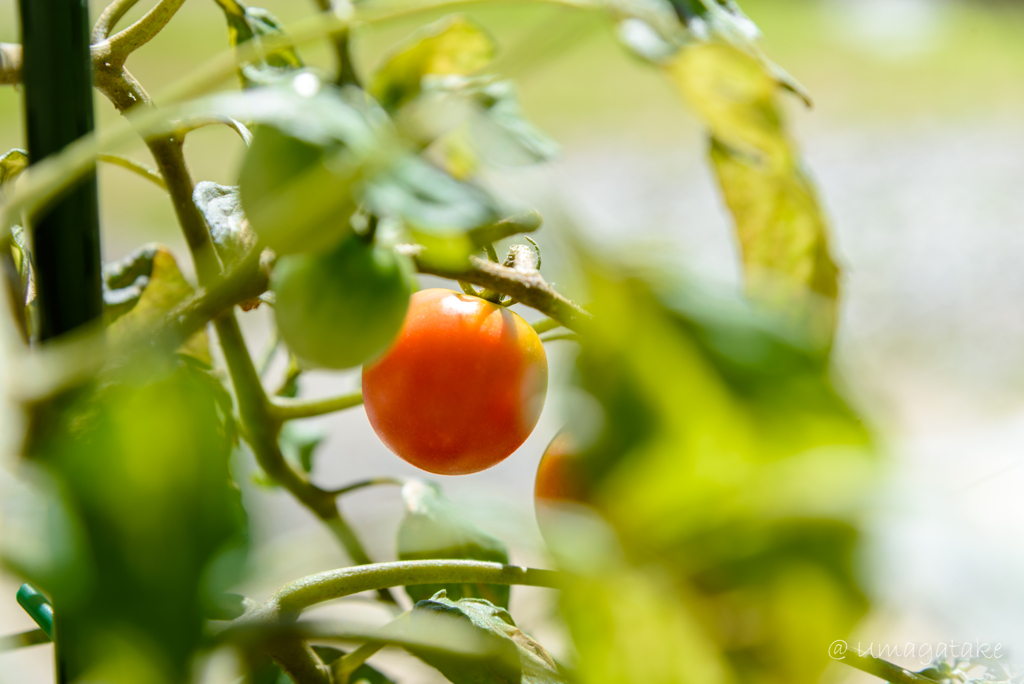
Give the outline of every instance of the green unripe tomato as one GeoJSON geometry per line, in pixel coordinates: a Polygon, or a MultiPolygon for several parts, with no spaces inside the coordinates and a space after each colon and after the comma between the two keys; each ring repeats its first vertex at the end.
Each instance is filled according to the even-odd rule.
{"type": "Polygon", "coordinates": [[[392,250],[370,245],[358,236],[352,235],[330,252],[292,255],[278,258],[271,279],[271,288],[276,295],[275,314],[281,337],[299,359],[310,365],[334,369],[351,368],[372,360],[383,353],[401,329],[414,287],[411,264],[392,250]]]}

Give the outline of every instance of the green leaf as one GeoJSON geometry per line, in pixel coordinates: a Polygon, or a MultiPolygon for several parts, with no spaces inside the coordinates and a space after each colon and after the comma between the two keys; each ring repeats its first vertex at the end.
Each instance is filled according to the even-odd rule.
{"type": "MultiPolygon", "coordinates": [[[[463,516],[434,483],[411,481],[402,486],[402,497],[406,511],[398,530],[398,559],[403,560],[448,559],[489,561],[507,564],[509,560],[507,548],[503,542],[478,528],[463,516]]],[[[507,608],[511,589],[505,585],[456,584],[440,585],[415,585],[406,587],[406,592],[414,602],[424,600],[443,590],[455,600],[472,597],[486,599],[495,604],[507,608]]]]}
{"type": "Polygon", "coordinates": [[[337,244],[351,232],[350,218],[357,208],[353,195],[354,186],[361,174],[361,162],[347,157],[343,148],[337,145],[322,148],[268,126],[258,127],[244,160],[239,179],[239,195],[242,207],[261,243],[281,255],[310,251],[325,251],[337,244]]]}
{"type": "MultiPolygon", "coordinates": [[[[104,266],[104,311],[108,337],[113,341],[129,339],[133,336],[143,334],[157,324],[172,310],[195,291],[185,279],[167,247],[153,243],[140,248],[120,261],[104,266]]],[[[209,351],[209,344],[205,330],[200,330],[182,345],[178,352],[191,356],[208,365],[212,363],[209,351]]]]}
{"type": "Polygon", "coordinates": [[[379,216],[396,216],[413,229],[450,235],[455,232],[461,232],[498,220],[499,212],[494,200],[484,191],[471,184],[457,180],[446,173],[415,156],[407,155],[395,161],[384,171],[368,182],[365,192],[366,199],[371,209],[379,216]]]}
{"type": "Polygon", "coordinates": [[[29,449],[30,459],[43,464],[60,487],[61,496],[82,533],[83,550],[62,570],[76,578],[72,583],[51,572],[49,581],[36,583],[53,598],[64,657],[103,681],[188,682],[194,654],[204,641],[204,615],[211,599],[239,580],[245,548],[245,517],[238,490],[231,483],[228,462],[231,445],[207,382],[197,377],[190,366],[175,359],[150,357],[146,363],[134,365],[63,397],[40,416],[44,422],[29,449]]]}
{"type": "MultiPolygon", "coordinates": [[[[230,44],[235,47],[250,41],[260,42],[263,37],[284,34],[283,26],[273,14],[263,8],[250,8],[235,0],[217,0],[227,19],[230,44]]],[[[244,88],[248,88],[272,83],[292,71],[303,68],[303,64],[294,49],[287,48],[263,53],[259,61],[246,63],[240,66],[239,75],[244,88]]]]}
{"type": "Polygon", "coordinates": [[[422,28],[390,54],[373,79],[370,91],[381,105],[390,111],[394,111],[417,96],[421,90],[424,76],[462,76],[471,74],[485,67],[494,57],[496,48],[493,39],[483,28],[461,15],[453,15],[434,24],[422,28]]]}
{"type": "Polygon", "coordinates": [[[279,439],[281,450],[287,460],[307,473],[311,472],[313,467],[313,459],[316,450],[327,436],[322,429],[295,422],[287,422],[281,429],[279,439]]]}
{"type": "Polygon", "coordinates": [[[831,337],[835,322],[834,302],[837,292],[838,269],[831,258],[827,225],[813,187],[801,167],[798,156],[787,137],[775,102],[779,82],[758,59],[728,44],[713,41],[684,48],[666,67],[685,98],[711,131],[711,158],[727,205],[734,218],[751,296],[786,310],[825,337],[831,337]]]}
{"type": "Polygon", "coordinates": [[[474,655],[458,654],[441,650],[407,646],[407,650],[439,671],[454,684],[560,684],[564,681],[555,662],[541,645],[519,630],[507,610],[482,599],[467,598],[452,602],[442,591],[431,598],[417,603],[408,618],[408,625],[420,633],[444,633],[454,630],[474,638],[479,647],[474,655]]]}
{"type": "Polygon", "coordinates": [[[592,261],[586,265],[594,319],[578,358],[578,382],[600,407],[588,419],[599,427],[589,435],[579,461],[594,483],[592,500],[623,549],[588,568],[589,576],[570,583],[562,606],[580,652],[581,675],[588,684],[622,684],[689,681],[784,681],[794,684],[816,683],[828,661],[827,644],[846,635],[867,608],[852,563],[859,539],[857,528],[876,469],[867,430],[833,386],[826,347],[812,343],[799,328],[733,299],[711,297],[686,282],[592,261]],[[643,559],[643,566],[629,567],[626,559],[643,559]]]}
{"type": "Polygon", "coordinates": [[[215,249],[223,263],[227,266],[236,263],[249,254],[256,244],[256,236],[242,210],[237,187],[220,185],[209,181],[201,181],[195,185],[193,200],[203,215],[209,228],[215,249]]]}
{"type": "Polygon", "coordinates": [[[0,156],[0,186],[14,180],[23,171],[28,167],[29,161],[27,152],[20,149],[12,149],[0,156]]]}
{"type": "Polygon", "coordinates": [[[510,81],[497,81],[489,77],[470,77],[450,76],[442,78],[424,78],[423,90],[418,99],[404,110],[402,120],[406,129],[413,129],[424,143],[430,142],[462,124],[481,156],[494,163],[515,166],[538,163],[552,159],[558,152],[557,144],[524,118],[519,104],[514,84],[510,81]]]}

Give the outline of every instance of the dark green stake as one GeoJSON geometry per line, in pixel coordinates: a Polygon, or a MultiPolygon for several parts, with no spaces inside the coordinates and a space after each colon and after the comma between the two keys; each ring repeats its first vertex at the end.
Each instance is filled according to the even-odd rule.
{"type": "MultiPolygon", "coordinates": [[[[23,59],[22,81],[24,90],[27,143],[30,161],[34,163],[61,150],[70,143],[93,130],[92,74],[89,47],[89,18],[87,0],[20,0],[23,59]]],[[[39,316],[38,340],[45,341],[102,317],[102,301],[99,219],[95,169],[69,188],[50,206],[30,217],[34,274],[39,316]]],[[[71,650],[61,640],[62,620],[58,604],[53,632],[55,636],[57,683],[64,684],[82,673],[65,655],[71,650]]]]}
{"type": "MultiPolygon", "coordinates": [[[[23,78],[29,158],[33,163],[61,150],[71,142],[93,130],[93,104],[87,3],[83,0],[20,0],[23,55],[23,78]]],[[[64,333],[100,317],[102,310],[101,270],[98,208],[95,169],[61,196],[57,202],[31,218],[35,284],[39,303],[39,339],[44,340],[64,333]]]]}

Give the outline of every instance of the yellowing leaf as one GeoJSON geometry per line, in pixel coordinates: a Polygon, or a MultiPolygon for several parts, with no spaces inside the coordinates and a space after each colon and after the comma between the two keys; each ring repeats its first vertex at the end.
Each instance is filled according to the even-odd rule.
{"type": "Polygon", "coordinates": [[[835,324],[834,304],[838,293],[838,270],[829,253],[827,226],[813,186],[798,166],[776,169],[740,155],[713,139],[710,154],[722,191],[725,202],[734,218],[750,292],[762,301],[794,307],[791,311],[801,317],[818,334],[828,338],[835,324]]]}
{"type": "Polygon", "coordinates": [[[393,110],[412,99],[420,92],[422,79],[427,76],[469,75],[481,69],[491,61],[495,54],[495,45],[493,40],[482,28],[463,16],[456,15],[424,28],[396,49],[377,73],[371,87],[371,92],[386,109],[393,110]]]}
{"type": "Polygon", "coordinates": [[[798,156],[788,139],[775,100],[781,86],[777,75],[768,70],[763,61],[725,42],[706,42],[683,48],[665,67],[684,97],[708,128],[712,140],[710,156],[727,206],[734,219],[750,296],[786,311],[826,339],[831,337],[835,322],[834,301],[837,295],[838,270],[830,254],[828,227],[813,186],[801,168],[798,156]]]}
{"type": "MultiPolygon", "coordinates": [[[[112,341],[122,340],[141,333],[157,324],[170,311],[193,293],[193,289],[180,272],[173,256],[164,245],[149,245],[142,248],[122,262],[126,273],[131,272],[133,277],[125,286],[139,289],[140,293],[134,305],[125,313],[111,322],[106,330],[112,341]],[[144,271],[147,261],[151,264],[147,274],[140,271],[137,278],[128,265],[141,264],[144,271]]],[[[195,358],[207,364],[212,364],[206,330],[200,330],[182,345],[178,352],[195,358]]]]}

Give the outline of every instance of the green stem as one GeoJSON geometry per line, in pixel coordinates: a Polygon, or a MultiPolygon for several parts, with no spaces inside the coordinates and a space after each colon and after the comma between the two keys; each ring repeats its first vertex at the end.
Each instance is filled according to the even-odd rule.
{"type": "Polygon", "coordinates": [[[937,684],[934,680],[914,672],[907,670],[885,660],[871,656],[864,656],[853,652],[847,651],[840,661],[850,666],[894,684],[937,684]]]}
{"type": "Polygon", "coordinates": [[[567,341],[580,342],[580,337],[577,333],[569,332],[564,332],[562,333],[555,333],[540,337],[541,342],[544,343],[556,341],[567,341]]]}
{"type": "Polygon", "coordinates": [[[334,684],[330,669],[323,662],[306,641],[292,634],[281,634],[274,637],[267,645],[267,653],[291,678],[297,684],[334,684]]]}
{"type": "Polygon", "coordinates": [[[112,36],[94,47],[94,54],[101,56],[106,62],[112,65],[121,66],[130,54],[151,40],[163,29],[184,3],[185,0],[160,0],[158,4],[132,25],[112,36]]]}
{"type": "Polygon", "coordinates": [[[167,190],[167,184],[159,173],[155,170],[139,162],[123,156],[110,154],[101,154],[97,156],[97,160],[122,167],[150,181],[163,189],[167,190]]]}
{"type": "Polygon", "coordinates": [[[311,399],[295,399],[279,397],[272,399],[269,408],[271,416],[280,421],[285,421],[320,416],[360,405],[364,402],[361,390],[346,394],[334,397],[311,399]]]}
{"type": "MultiPolygon", "coordinates": [[[[351,57],[350,46],[350,32],[347,28],[336,32],[331,35],[333,47],[338,65],[338,73],[334,82],[339,86],[350,85],[360,86],[360,82],[351,57]]],[[[332,0],[313,0],[322,12],[332,15],[344,15],[353,13],[352,6],[349,0],[336,0],[341,4],[346,5],[347,12],[333,6],[332,0]]]]}
{"type": "Polygon", "coordinates": [[[40,644],[50,643],[52,639],[41,629],[34,629],[28,631],[0,638],[0,653],[40,644]]]}
{"type": "Polygon", "coordinates": [[[332,668],[335,684],[348,684],[351,675],[371,657],[388,645],[384,642],[369,641],[362,644],[350,653],[338,659],[334,664],[332,668]]]}
{"type": "Polygon", "coordinates": [[[297,580],[280,589],[268,602],[267,607],[279,614],[296,614],[316,604],[364,592],[399,586],[430,584],[490,584],[521,585],[554,588],[561,586],[561,575],[554,571],[528,568],[487,562],[456,560],[421,560],[390,562],[344,568],[316,574],[297,580]]]}
{"type": "Polygon", "coordinates": [[[337,497],[365,488],[373,486],[386,485],[404,486],[408,480],[396,477],[383,476],[381,477],[371,478],[355,482],[335,490],[330,490],[330,494],[337,497]]]}
{"type": "Polygon", "coordinates": [[[110,35],[116,25],[125,15],[129,10],[137,4],[138,0],[116,0],[107,6],[101,14],[93,28],[92,37],[92,43],[95,44],[105,41],[110,35]]]}
{"type": "Polygon", "coordinates": [[[556,328],[561,327],[561,323],[551,318],[545,318],[531,324],[534,330],[539,334],[547,332],[556,328]]]}
{"type": "MultiPolygon", "coordinates": [[[[264,390],[258,373],[248,352],[234,312],[230,311],[215,319],[214,323],[233,384],[241,420],[246,432],[246,437],[260,466],[269,477],[281,485],[325,523],[341,544],[352,561],[358,565],[370,564],[371,560],[353,531],[341,515],[333,495],[312,484],[286,462],[278,442],[279,422],[273,419],[271,403],[264,390]]],[[[393,603],[397,602],[389,592],[381,591],[381,599],[393,603]]]]}

